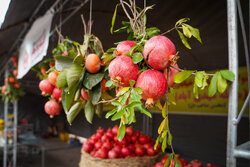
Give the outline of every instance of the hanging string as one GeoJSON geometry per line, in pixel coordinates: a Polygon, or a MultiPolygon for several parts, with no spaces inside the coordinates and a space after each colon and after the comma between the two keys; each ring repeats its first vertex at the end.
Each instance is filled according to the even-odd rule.
{"type": "Polygon", "coordinates": [[[92,0],[90,0],[90,7],[89,20],[89,34],[91,34],[92,24],[92,0]]]}
{"type": "Polygon", "coordinates": [[[144,10],[146,7],[146,0],[144,0],[144,10]]]}

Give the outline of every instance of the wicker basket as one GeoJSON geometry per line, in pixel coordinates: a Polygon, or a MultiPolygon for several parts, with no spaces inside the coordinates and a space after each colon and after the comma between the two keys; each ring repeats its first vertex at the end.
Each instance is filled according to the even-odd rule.
{"type": "Polygon", "coordinates": [[[80,159],[79,167],[151,167],[156,163],[160,161],[164,154],[162,153],[158,153],[157,155],[148,157],[134,157],[128,158],[110,159],[106,159],[96,158],[87,153],[82,150],[81,161],[80,159]]]}

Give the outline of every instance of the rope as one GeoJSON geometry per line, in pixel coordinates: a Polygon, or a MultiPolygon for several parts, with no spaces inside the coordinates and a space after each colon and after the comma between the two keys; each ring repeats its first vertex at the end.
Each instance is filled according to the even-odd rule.
{"type": "Polygon", "coordinates": [[[90,0],[90,7],[89,20],[89,34],[91,34],[92,24],[92,0],[90,0]]]}

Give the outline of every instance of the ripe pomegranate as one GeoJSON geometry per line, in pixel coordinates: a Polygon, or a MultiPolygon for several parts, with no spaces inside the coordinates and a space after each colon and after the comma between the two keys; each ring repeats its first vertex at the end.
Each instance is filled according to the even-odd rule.
{"type": "Polygon", "coordinates": [[[15,78],[13,77],[9,77],[9,81],[10,83],[14,83],[15,82],[15,78]]]}
{"type": "Polygon", "coordinates": [[[98,158],[103,158],[103,159],[107,157],[108,154],[106,150],[101,148],[102,149],[97,150],[96,154],[94,155],[98,158]]]}
{"type": "Polygon", "coordinates": [[[56,86],[53,90],[52,94],[54,98],[60,102],[61,100],[61,95],[63,90],[61,89],[60,91],[56,86]]]}
{"type": "Polygon", "coordinates": [[[50,114],[51,119],[52,118],[54,117],[52,116],[59,115],[61,111],[61,105],[57,102],[55,100],[51,100],[47,102],[46,102],[44,107],[45,111],[49,116],[50,114]]]}
{"type": "Polygon", "coordinates": [[[42,92],[42,94],[48,93],[48,94],[52,93],[52,92],[54,88],[48,80],[41,80],[39,84],[39,87],[42,92]]]}
{"type": "Polygon", "coordinates": [[[138,137],[134,135],[131,137],[131,141],[134,143],[136,143],[138,139],[138,137]]]}
{"type": "Polygon", "coordinates": [[[133,135],[133,128],[131,127],[126,127],[126,135],[131,136],[133,135]]]}
{"type": "MultiPolygon", "coordinates": [[[[174,78],[177,73],[180,73],[178,72],[180,71],[173,68],[169,67],[165,69],[164,70],[164,74],[167,80],[168,86],[169,87],[173,87],[174,83],[174,78]],[[169,74],[168,72],[169,70],[169,74]],[[168,79],[167,77],[168,75],[168,79]]],[[[177,68],[178,68],[180,67],[176,64],[171,65],[177,68]]]]}
{"type": "Polygon", "coordinates": [[[137,156],[141,156],[144,155],[145,151],[144,147],[140,145],[136,145],[135,152],[137,156]]]}
{"type": "Polygon", "coordinates": [[[158,35],[160,36],[155,36],[148,40],[145,45],[143,51],[144,60],[152,67],[155,69],[162,70],[169,66],[169,58],[176,54],[176,50],[174,45],[167,37],[158,35]]]}
{"type": "Polygon", "coordinates": [[[7,88],[4,84],[2,87],[1,93],[2,91],[2,94],[6,94],[5,93],[7,89],[7,88]]]}
{"type": "Polygon", "coordinates": [[[84,89],[86,88],[82,88],[81,91],[81,95],[82,99],[86,100],[90,100],[90,98],[88,92],[84,89]]]}
{"type": "Polygon", "coordinates": [[[115,125],[112,129],[112,133],[115,135],[119,134],[118,133],[118,129],[119,129],[118,125],[115,125]]]}
{"type": "Polygon", "coordinates": [[[189,164],[192,166],[190,167],[203,167],[203,165],[200,161],[196,160],[192,160],[189,164]]]}
{"type": "Polygon", "coordinates": [[[126,156],[130,155],[130,149],[127,147],[123,147],[121,150],[122,155],[126,157],[126,156]]]}
{"type": "Polygon", "coordinates": [[[116,86],[129,86],[129,80],[136,80],[137,78],[138,71],[138,67],[135,63],[134,65],[132,58],[123,55],[118,57],[117,57],[113,60],[111,62],[108,69],[109,74],[112,80],[113,80],[113,84],[116,86]]]}
{"type": "Polygon", "coordinates": [[[11,60],[16,63],[18,61],[18,57],[16,56],[11,56],[11,60]]]}
{"type": "Polygon", "coordinates": [[[119,154],[121,153],[121,149],[122,149],[120,145],[115,145],[113,149],[115,151],[119,154]]]}
{"type": "Polygon", "coordinates": [[[119,43],[116,48],[116,56],[120,56],[126,53],[129,53],[130,49],[134,46],[136,45],[136,43],[132,41],[123,41],[119,43]]]}
{"type": "Polygon", "coordinates": [[[156,152],[153,147],[150,147],[146,149],[148,155],[150,156],[154,156],[156,153],[156,152]]]}
{"type": "Polygon", "coordinates": [[[159,162],[155,164],[154,167],[164,167],[164,163],[159,162]]]}
{"type": "Polygon", "coordinates": [[[209,163],[205,166],[208,167],[218,167],[215,165],[213,165],[209,163]]]}
{"type": "Polygon", "coordinates": [[[18,89],[19,87],[20,89],[20,84],[18,83],[14,83],[14,87],[18,89]]]}
{"type": "Polygon", "coordinates": [[[110,150],[108,153],[108,158],[111,159],[118,158],[119,157],[119,153],[118,153],[114,150],[110,150]]]}
{"type": "Polygon", "coordinates": [[[108,141],[103,144],[103,148],[107,151],[111,150],[113,146],[112,146],[111,142],[108,141]]]}
{"type": "Polygon", "coordinates": [[[111,140],[111,138],[105,134],[101,137],[101,141],[103,142],[107,142],[111,140]]]}
{"type": "Polygon", "coordinates": [[[165,94],[167,85],[167,81],[165,77],[160,71],[154,70],[149,69],[140,74],[136,82],[136,83],[135,87],[139,87],[143,89],[142,98],[144,100],[146,100],[146,108],[150,108],[154,106],[154,101],[156,101],[163,97],[165,94]]]}
{"type": "Polygon", "coordinates": [[[13,70],[13,74],[16,78],[18,74],[18,70],[14,69],[16,70],[13,70]]]}
{"type": "Polygon", "coordinates": [[[107,81],[105,78],[103,80],[102,78],[101,84],[101,88],[102,92],[104,92],[108,90],[108,86],[107,88],[105,85],[107,81]]]}
{"type": "Polygon", "coordinates": [[[59,74],[57,71],[53,71],[49,73],[48,76],[48,80],[54,87],[56,84],[57,78],[59,74]]]}
{"type": "Polygon", "coordinates": [[[91,152],[93,149],[93,144],[92,144],[87,141],[85,142],[84,142],[82,147],[85,152],[91,152]]]}
{"type": "Polygon", "coordinates": [[[140,136],[139,139],[139,143],[143,145],[144,144],[146,144],[147,140],[146,136],[140,136]]]}
{"type": "Polygon", "coordinates": [[[134,152],[135,150],[135,145],[133,144],[129,144],[128,147],[130,151],[130,152],[134,152]]]}
{"type": "Polygon", "coordinates": [[[101,66],[101,60],[99,56],[95,54],[89,54],[87,57],[85,62],[85,66],[88,72],[92,73],[96,73],[100,70],[101,66]]]}
{"type": "Polygon", "coordinates": [[[102,146],[102,142],[98,141],[99,142],[96,142],[94,146],[96,150],[97,148],[97,150],[100,149],[102,146]]]}

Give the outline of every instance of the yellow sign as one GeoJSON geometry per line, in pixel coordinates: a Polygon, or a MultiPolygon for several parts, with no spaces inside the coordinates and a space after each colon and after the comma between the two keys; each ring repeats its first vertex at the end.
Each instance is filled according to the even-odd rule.
{"type": "MultiPolygon", "coordinates": [[[[212,97],[208,97],[207,88],[203,91],[199,92],[199,97],[197,100],[194,96],[193,91],[193,81],[194,79],[190,77],[191,78],[182,83],[176,86],[175,90],[176,94],[176,105],[170,105],[169,107],[169,111],[172,112],[184,112],[191,113],[212,114],[227,114],[228,110],[228,89],[222,94],[217,94],[212,97]]],[[[247,74],[247,70],[244,66],[244,68],[239,68],[239,80],[238,101],[239,105],[238,110],[240,111],[243,105],[248,94],[248,85],[247,74]]],[[[248,106],[247,108],[246,110],[248,110],[248,106]]],[[[244,112],[247,113],[246,111],[244,112]]]]}

